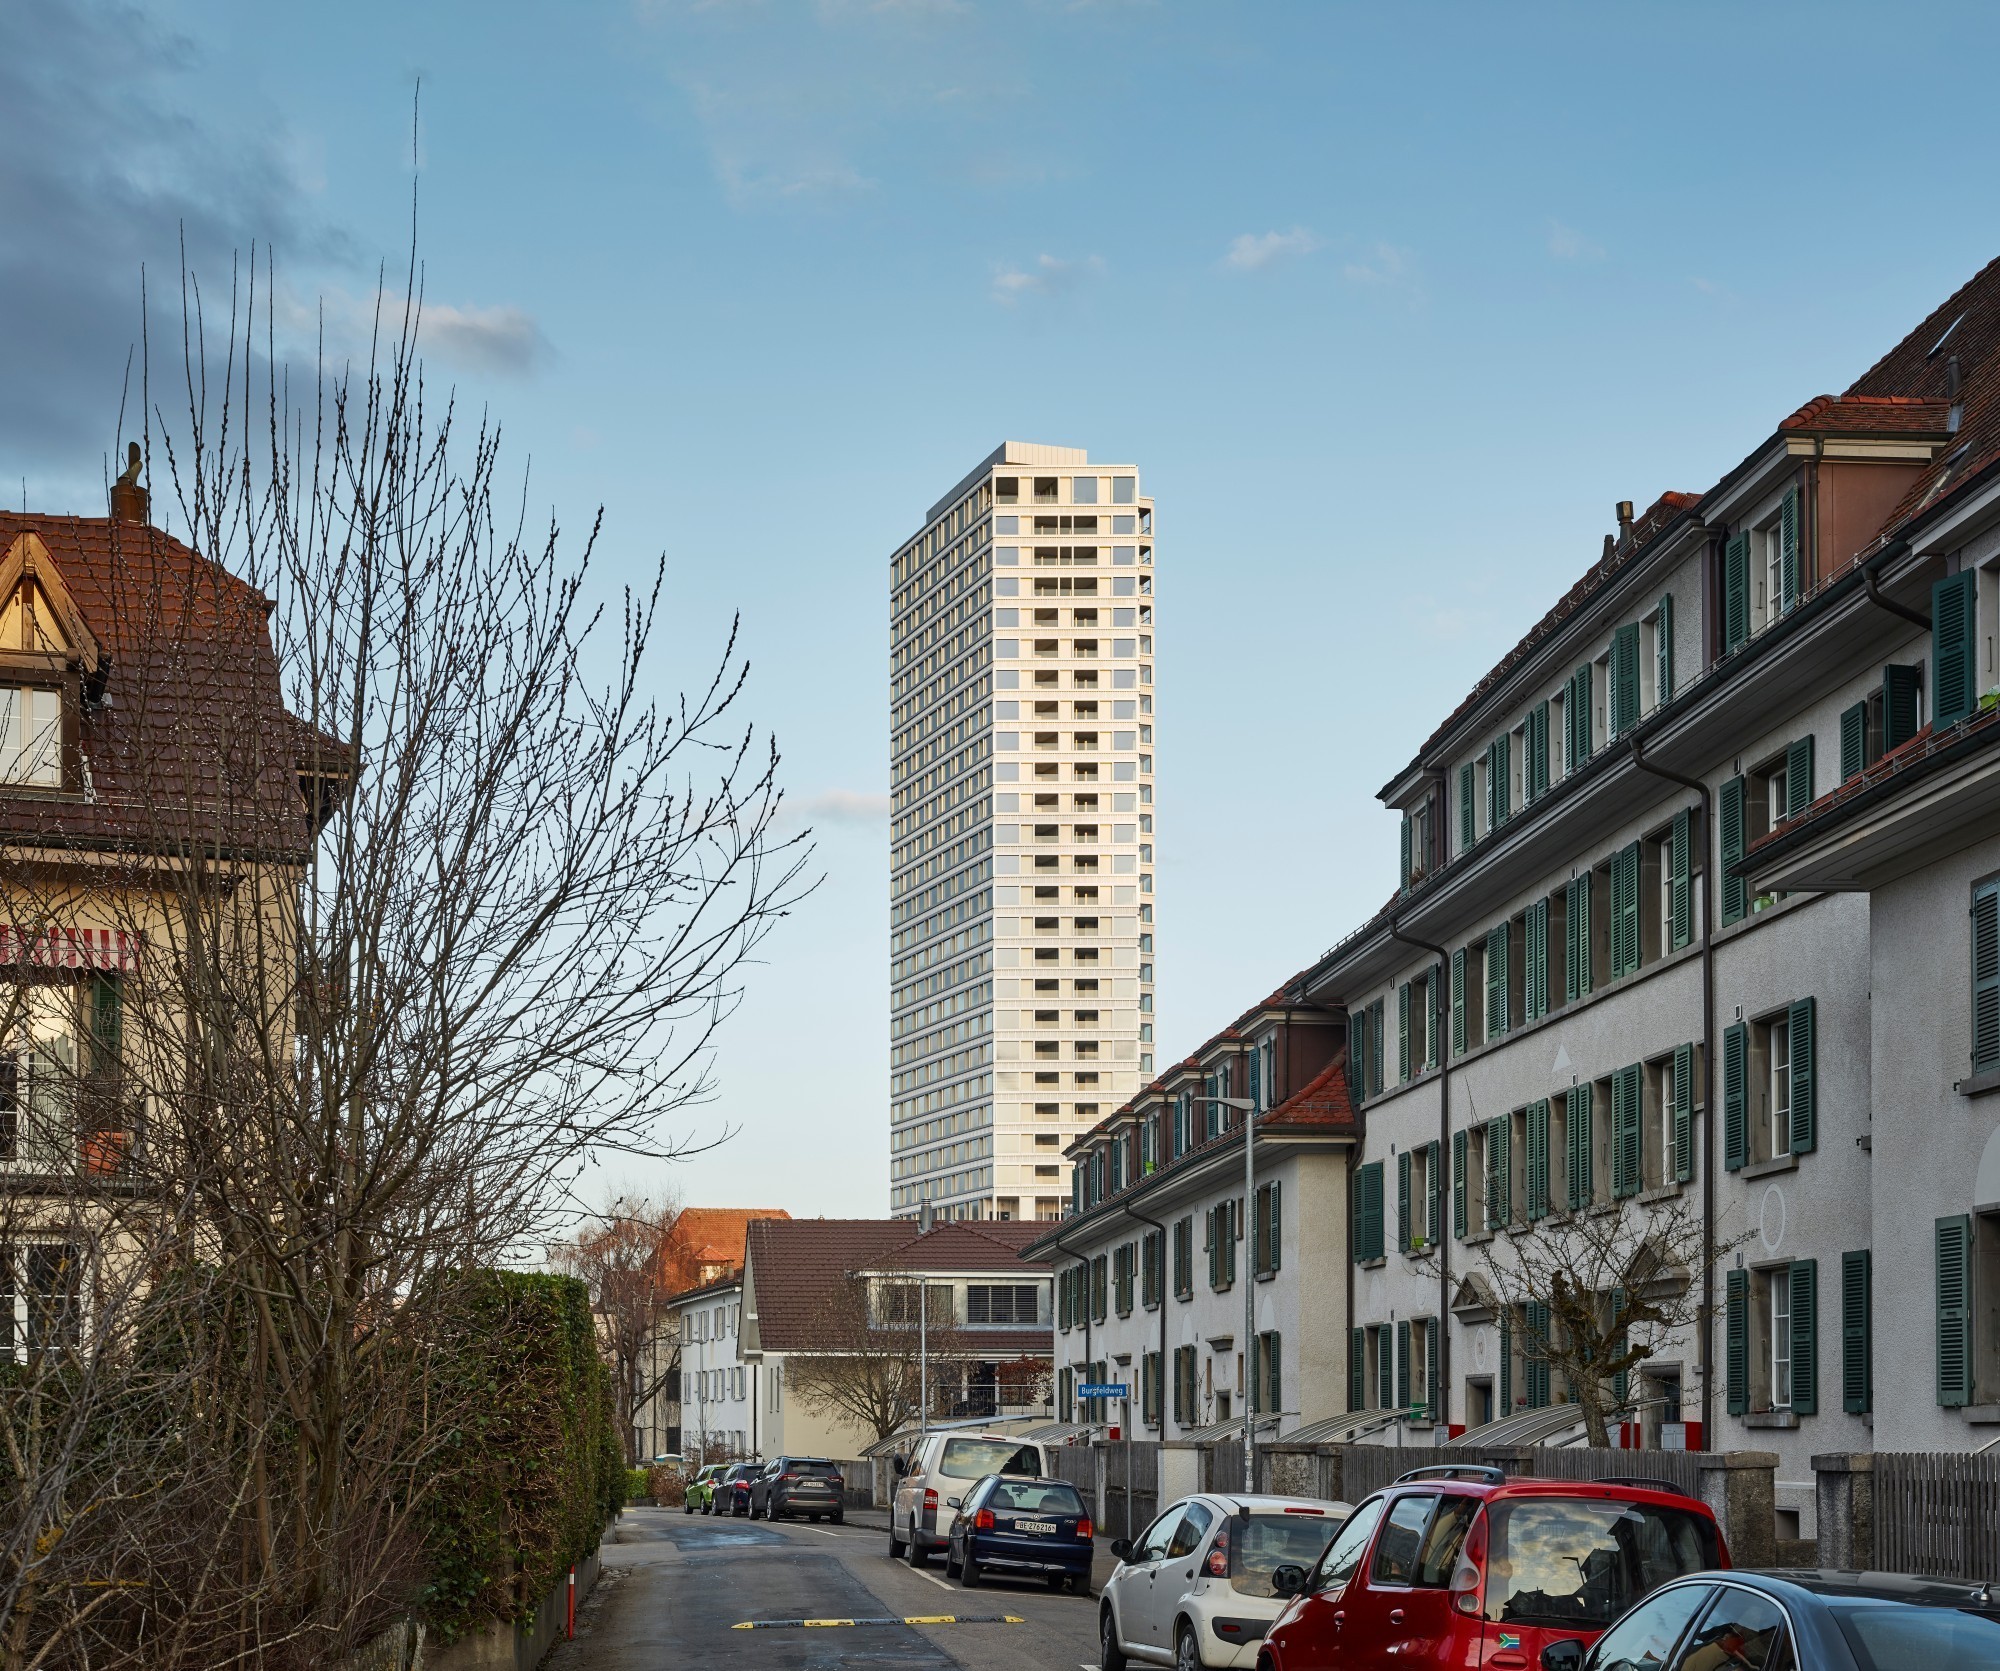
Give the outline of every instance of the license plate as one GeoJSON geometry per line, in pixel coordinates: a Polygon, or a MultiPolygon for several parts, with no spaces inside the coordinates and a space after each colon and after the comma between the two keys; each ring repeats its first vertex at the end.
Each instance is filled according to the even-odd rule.
{"type": "Polygon", "coordinates": [[[1014,1523],[1015,1530],[1026,1533],[1043,1534],[1053,1534],[1057,1529],[1055,1523],[1046,1521],[1018,1520],[1014,1523]]]}

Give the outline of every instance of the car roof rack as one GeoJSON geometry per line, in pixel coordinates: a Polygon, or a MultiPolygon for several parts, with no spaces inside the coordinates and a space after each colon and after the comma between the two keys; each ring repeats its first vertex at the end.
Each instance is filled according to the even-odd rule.
{"type": "Polygon", "coordinates": [[[1393,1482],[1398,1485],[1428,1479],[1473,1479],[1497,1485],[1506,1483],[1507,1476],[1502,1469],[1490,1465],[1460,1464],[1456,1465],[1431,1465],[1417,1468],[1401,1475],[1393,1482]]]}
{"type": "Polygon", "coordinates": [[[1687,1489],[1670,1481],[1656,1477],[1616,1475],[1602,1477],[1582,1483],[1634,1487],[1657,1491],[1667,1494],[1698,1501],[1687,1489]]]}

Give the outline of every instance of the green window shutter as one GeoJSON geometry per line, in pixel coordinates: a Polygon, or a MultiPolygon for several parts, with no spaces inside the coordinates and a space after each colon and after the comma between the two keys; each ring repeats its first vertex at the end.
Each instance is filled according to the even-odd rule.
{"type": "Polygon", "coordinates": [[[1573,675],[1574,694],[1568,706],[1572,731],[1572,761],[1579,765],[1588,760],[1592,753],[1593,739],[1592,731],[1593,671],[1591,664],[1585,662],[1573,675]]]}
{"type": "Polygon", "coordinates": [[[1441,1170],[1442,1148],[1438,1139],[1427,1143],[1425,1235],[1434,1247],[1442,1238],[1443,1180],[1441,1170]]]}
{"type": "Polygon", "coordinates": [[[1749,1409],[1749,1273],[1742,1269],[1727,1270],[1725,1283],[1726,1407],[1730,1415],[1744,1415],[1749,1409]]]}
{"type": "Polygon", "coordinates": [[[1379,1359],[1379,1407],[1386,1410],[1394,1407],[1395,1384],[1395,1357],[1393,1332],[1386,1324],[1377,1327],[1379,1359]]]}
{"type": "Polygon", "coordinates": [[[1552,1403],[1550,1366],[1544,1354],[1550,1333],[1550,1309],[1545,1303],[1532,1301],[1523,1306],[1524,1338],[1524,1373],[1527,1406],[1532,1409],[1546,1408],[1552,1403]]]}
{"type": "Polygon", "coordinates": [[[1865,753],[1867,722],[1867,704],[1864,700],[1844,709],[1840,717],[1840,780],[1844,783],[1862,772],[1866,765],[1865,753]]]}
{"type": "Polygon", "coordinates": [[[1724,1030],[1723,1101],[1725,1168],[1732,1171],[1741,1169],[1748,1160],[1748,1027],[1737,1022],[1724,1030]]]}
{"type": "Polygon", "coordinates": [[[1974,892],[1971,910],[1972,975],[1972,1039],[1971,1062],[1974,1073],[2000,1068],[2000,881],[1985,884],[1974,892]]]}
{"type": "Polygon", "coordinates": [[[1497,742],[1490,741],[1485,754],[1486,772],[1486,822],[1489,833],[1497,829],[1502,820],[1498,795],[1500,784],[1500,777],[1497,760],[1497,742]]]}
{"type": "Polygon", "coordinates": [[[1938,1405],[1955,1409],[1973,1402],[1975,1332],[1972,1287],[1972,1221],[1968,1214],[1936,1219],[1935,1223],[1937,1346],[1936,1380],[1938,1405]]]}
{"type": "Polygon", "coordinates": [[[1592,989],[1591,950],[1591,874],[1587,872],[1567,883],[1566,912],[1566,930],[1565,987],[1568,1000],[1573,1003],[1589,995],[1592,989]]]}
{"type": "Polygon", "coordinates": [[[118,976],[98,972],[91,977],[89,1073],[98,1076],[107,1076],[117,1073],[122,1059],[122,990],[118,976]]]}
{"type": "Polygon", "coordinates": [[[1459,811],[1460,851],[1469,850],[1476,842],[1476,810],[1475,806],[1476,770],[1474,763],[1467,762],[1459,768],[1459,811]]]}
{"type": "Polygon", "coordinates": [[[1273,1331],[1266,1336],[1265,1362],[1266,1384],[1264,1408],[1273,1412],[1282,1411],[1282,1340],[1279,1332],[1273,1331]]]}
{"type": "Polygon", "coordinates": [[[1781,505],[1780,524],[1781,546],[1781,613],[1788,613],[1797,606],[1802,589],[1798,520],[1799,498],[1797,488],[1787,490],[1781,505]]]}
{"type": "Polygon", "coordinates": [[[1809,997],[1791,1004],[1789,1015],[1789,1039],[1791,1094],[1790,1113],[1790,1149],[1793,1154],[1809,1153],[1816,1148],[1817,1127],[1816,1092],[1816,1007],[1814,998],[1809,997]]]}
{"type": "Polygon", "coordinates": [[[1918,732],[1922,665],[1891,665],[1883,669],[1883,727],[1882,750],[1887,753],[1913,738],[1918,732]]]}
{"type": "MultiPolygon", "coordinates": [[[[1629,1396],[1629,1371],[1620,1370],[1613,1375],[1611,1385],[1616,1406],[1622,1409],[1627,1404],[1629,1396]]],[[[1625,1290],[1621,1287],[1611,1290],[1611,1322],[1615,1325],[1626,1310],[1625,1290]]],[[[1622,1353],[1629,1345],[1629,1330],[1619,1329],[1610,1344],[1615,1352],[1622,1353]]],[[[1572,1390],[1572,1400],[1576,1396],[1572,1390]]]]}
{"type": "Polygon", "coordinates": [[[1486,963],[1486,1033],[1490,1039],[1508,1031],[1509,1002],[1508,982],[1509,964],[1509,923],[1501,923],[1490,931],[1487,940],[1486,963]]]}
{"type": "Polygon", "coordinates": [[[1639,1193],[1643,1183],[1642,1123],[1643,1067],[1635,1064],[1618,1070],[1613,1077],[1612,1190],[1614,1198],[1630,1197],[1639,1193]]]}
{"type": "Polygon", "coordinates": [[[1358,1327],[1350,1330],[1350,1346],[1348,1386],[1348,1404],[1350,1412],[1366,1409],[1365,1359],[1366,1345],[1365,1330],[1358,1327]]]}
{"type": "Polygon", "coordinates": [[[1525,1214],[1530,1221],[1546,1217],[1549,1209],[1549,1139],[1550,1105],[1546,1098],[1529,1105],[1526,1111],[1525,1214]]]}
{"type": "Polygon", "coordinates": [[[1444,1027],[1447,1021],[1446,989],[1448,977],[1446,966],[1440,962],[1429,971],[1426,981],[1426,1002],[1428,1014],[1426,1037],[1426,1065],[1430,1068],[1439,1067],[1444,1027]]]}
{"type": "Polygon", "coordinates": [[[1809,733],[1788,745],[1786,773],[1787,805],[1781,816],[1773,809],[1773,816],[1796,817],[1805,811],[1814,798],[1814,739],[1809,733]]]}
{"type": "Polygon", "coordinates": [[[1719,815],[1721,886],[1721,922],[1726,926],[1742,919],[1748,908],[1747,882],[1732,871],[1744,855],[1746,835],[1746,781],[1740,775],[1721,784],[1719,815]]]}
{"type": "Polygon", "coordinates": [[[1487,1222],[1485,1228],[1490,1232],[1511,1221],[1511,1119],[1503,1114],[1487,1122],[1487,1222]]]}
{"type": "MultiPolygon", "coordinates": [[[[1369,1008],[1368,1042],[1369,1046],[1369,1082],[1371,1094],[1380,1094],[1384,1086],[1385,1027],[1385,1008],[1383,1000],[1377,999],[1369,1008]]],[[[1224,1111],[1218,1108],[1218,1129],[1224,1111]]]]}
{"type": "Polygon", "coordinates": [[[1656,695],[1658,704],[1664,706],[1674,698],[1674,600],[1672,594],[1665,594],[1659,599],[1656,636],[1656,695]]]}
{"type": "Polygon", "coordinates": [[[1412,1153],[1407,1149],[1398,1154],[1397,1225],[1397,1243],[1399,1250],[1407,1251],[1410,1246],[1413,1226],[1411,1190],[1412,1178],[1412,1153]]]}
{"type": "Polygon", "coordinates": [[[1792,1262],[1790,1269],[1790,1336],[1792,1395],[1791,1407],[1797,1415],[1817,1414],[1817,1261],[1809,1259],[1792,1262]]]}
{"type": "Polygon", "coordinates": [[[1677,1047],[1674,1053],[1672,1075],[1673,1105],[1672,1109],[1675,1177],[1677,1182],[1687,1182],[1693,1178],[1693,1120],[1694,1045],[1689,1043],[1677,1047]]]}
{"type": "Polygon", "coordinates": [[[1566,1142],[1567,1204],[1571,1212],[1586,1209],[1594,1199],[1593,1087],[1586,1083],[1573,1087],[1567,1096],[1566,1142]]]}
{"type": "Polygon", "coordinates": [[[1670,950],[1683,949],[1692,943],[1693,934],[1691,885],[1695,813],[1692,807],[1684,807],[1676,815],[1673,827],[1669,879],[1670,950]]]}
{"type": "Polygon", "coordinates": [[[1550,785],[1549,751],[1550,706],[1546,699],[1527,713],[1525,727],[1527,756],[1524,762],[1524,778],[1525,800],[1532,801],[1546,793],[1550,785]]]}
{"type": "Polygon", "coordinates": [[[1282,1268],[1282,1182],[1274,1179],[1268,1187],[1266,1269],[1274,1273],[1282,1268]]]}
{"type": "Polygon", "coordinates": [[[1511,1415],[1513,1410],[1512,1373],[1513,1369],[1512,1330],[1508,1315],[1504,1311],[1499,1321],[1499,1413],[1503,1416],[1511,1415]]]}
{"type": "Polygon", "coordinates": [[[1426,1373],[1425,1406],[1427,1416],[1434,1421],[1440,1420],[1440,1327],[1437,1317],[1424,1318],[1426,1346],[1426,1373]]]}
{"type": "Polygon", "coordinates": [[[1411,1344],[1411,1325],[1408,1319],[1397,1321],[1396,1330],[1396,1349],[1395,1408],[1408,1410],[1411,1400],[1410,1348],[1411,1344]]]}
{"type": "Polygon", "coordinates": [[[1463,1054],[1467,1048],[1466,948],[1461,948],[1452,952],[1450,967],[1451,1050],[1455,1056],[1463,1054]]]}
{"type": "Polygon", "coordinates": [[[1956,724],[1976,711],[1978,702],[1976,649],[1977,641],[1977,571],[1968,569],[1934,583],[1932,591],[1933,642],[1932,646],[1933,726],[1939,729],[1956,724]]]}
{"type": "Polygon", "coordinates": [[[1363,1233],[1362,1256],[1365,1261],[1384,1258],[1384,1166],[1380,1160],[1369,1163],[1360,1169],[1363,1182],[1363,1233]]]}
{"type": "Polygon", "coordinates": [[[1400,984],[1398,991],[1399,1025],[1398,1082],[1408,1082],[1411,1076],[1412,1063],[1411,1006],[1411,985],[1407,981],[1400,984]]]}
{"type": "Polygon", "coordinates": [[[1402,819],[1400,827],[1401,854],[1400,861],[1400,889],[1407,891],[1410,885],[1412,866],[1412,825],[1409,817],[1406,813],[1402,819]]]}
{"type": "Polygon", "coordinates": [[[1641,937],[1639,906],[1641,855],[1639,843],[1634,842],[1613,854],[1610,868],[1611,902],[1612,974],[1614,978],[1634,972],[1640,967],[1641,937]]]}
{"type": "Polygon", "coordinates": [[[1524,1017],[1531,1022],[1548,1013],[1547,976],[1548,907],[1546,899],[1529,903],[1524,916],[1524,1017]]]}
{"type": "Polygon", "coordinates": [[[1872,1411],[1872,1254],[1867,1248],[1842,1254],[1842,1408],[1850,1414],[1872,1411]]]}
{"type": "Polygon", "coordinates": [[[1468,1189],[1467,1178],[1469,1134],[1465,1129],[1452,1134],[1453,1177],[1453,1217],[1454,1235],[1462,1240],[1468,1233],[1468,1189]]]}
{"type": "Polygon", "coordinates": [[[1368,1094],[1367,1079],[1367,1009],[1363,1006],[1349,1011],[1349,1051],[1348,1074],[1351,1096],[1356,1104],[1364,1102],[1368,1094]]]}
{"type": "Polygon", "coordinates": [[[1723,570],[1723,598],[1724,654],[1735,650],[1747,641],[1750,635],[1749,603],[1750,597],[1749,562],[1750,535],[1741,531],[1729,539],[1725,547],[1723,570]]]}
{"type": "Polygon", "coordinates": [[[1513,808],[1511,798],[1511,737],[1504,733],[1494,741],[1494,751],[1497,768],[1497,791],[1498,823],[1504,823],[1512,814],[1513,808]]]}
{"type": "Polygon", "coordinates": [[[1622,736],[1637,725],[1640,709],[1639,625],[1635,622],[1616,628],[1611,643],[1610,674],[1611,717],[1609,729],[1612,736],[1622,736]]]}

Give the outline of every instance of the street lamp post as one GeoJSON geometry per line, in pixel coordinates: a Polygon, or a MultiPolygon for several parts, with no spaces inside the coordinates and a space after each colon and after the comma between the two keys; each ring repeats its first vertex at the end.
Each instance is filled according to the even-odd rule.
{"type": "Polygon", "coordinates": [[[1245,1184],[1244,1267],[1241,1274],[1244,1290],[1244,1322],[1245,1404],[1243,1419],[1244,1492],[1255,1492],[1253,1412],[1256,1404],[1257,1365],[1254,1308],[1254,1273],[1251,1268],[1255,1180],[1254,1142],[1256,1103],[1253,1099],[1213,1096],[1198,1100],[1243,1112],[1245,1129],[1244,1146],[1245,1184]]]}

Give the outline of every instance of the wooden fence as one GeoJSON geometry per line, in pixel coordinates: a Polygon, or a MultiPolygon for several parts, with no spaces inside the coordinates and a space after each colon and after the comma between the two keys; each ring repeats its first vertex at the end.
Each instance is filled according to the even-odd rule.
{"type": "Polygon", "coordinates": [[[2000,1579],[2000,1455],[1951,1453],[1876,1453],[1873,1462],[1874,1564],[1884,1570],[1960,1579],[2000,1579]]]}

